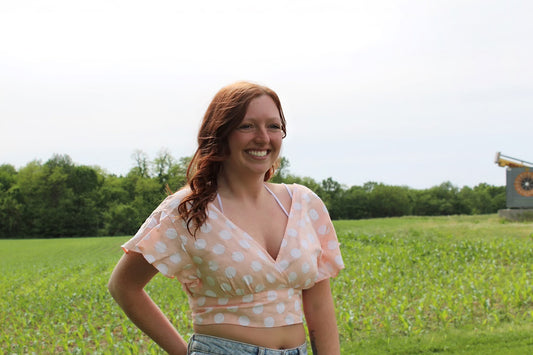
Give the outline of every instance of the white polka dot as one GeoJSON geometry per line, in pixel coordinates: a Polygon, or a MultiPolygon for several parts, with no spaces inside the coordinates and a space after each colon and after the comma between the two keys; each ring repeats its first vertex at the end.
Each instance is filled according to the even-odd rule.
{"type": "Polygon", "coordinates": [[[233,252],[232,255],[232,259],[237,262],[242,262],[244,259],[245,258],[243,253],[241,252],[233,252]]]}
{"type": "Polygon", "coordinates": [[[170,228],[166,230],[165,234],[167,238],[172,239],[176,239],[178,235],[177,231],[173,228],[170,228]]]}
{"type": "Polygon", "coordinates": [[[235,293],[240,296],[244,295],[244,290],[242,289],[237,289],[236,288],[235,293]]]}
{"type": "Polygon", "coordinates": [[[318,220],[319,216],[318,212],[314,209],[310,209],[308,213],[310,218],[314,221],[318,220]]]}
{"type": "Polygon", "coordinates": [[[194,243],[195,248],[201,250],[205,249],[205,248],[207,245],[207,243],[205,239],[197,239],[194,243]]]}
{"type": "Polygon", "coordinates": [[[207,276],[206,279],[207,283],[211,286],[214,286],[215,285],[215,281],[213,277],[209,276],[207,276]]]}
{"type": "Polygon", "coordinates": [[[304,285],[305,288],[309,287],[311,285],[312,281],[311,279],[307,279],[304,285]]]}
{"type": "Polygon", "coordinates": [[[230,266],[225,269],[225,274],[228,278],[232,278],[236,276],[236,272],[237,273],[235,268],[230,266]]]}
{"type": "Polygon", "coordinates": [[[276,305],[276,309],[279,314],[281,314],[285,311],[285,307],[284,303],[279,303],[276,305]]]}
{"type": "Polygon", "coordinates": [[[168,275],[168,266],[166,264],[162,263],[160,265],[159,263],[156,267],[162,274],[167,275],[168,275]]]}
{"type": "Polygon", "coordinates": [[[330,240],[328,243],[328,249],[330,250],[334,250],[338,248],[338,242],[335,240],[330,240]]]}
{"type": "Polygon", "coordinates": [[[291,228],[287,230],[287,235],[291,237],[297,237],[298,233],[296,229],[291,228]]]}
{"type": "Polygon", "coordinates": [[[294,324],[294,319],[292,315],[289,315],[285,317],[285,321],[287,325],[290,325],[294,324]]]}
{"type": "Polygon", "coordinates": [[[250,323],[250,321],[248,317],[244,316],[240,316],[239,319],[239,324],[242,326],[248,326],[250,323]]]}
{"type": "Polygon", "coordinates": [[[332,265],[329,263],[325,263],[324,266],[329,272],[333,272],[333,270],[334,270],[332,265]]]}
{"type": "Polygon", "coordinates": [[[335,255],[335,260],[336,264],[340,266],[344,266],[343,259],[342,261],[342,257],[341,255],[337,255],[336,257],[335,255]]]}
{"type": "Polygon", "coordinates": [[[231,306],[227,308],[228,311],[233,312],[237,312],[238,310],[238,306],[231,306]]]}
{"type": "Polygon", "coordinates": [[[288,243],[286,239],[283,239],[281,243],[281,248],[285,248],[286,247],[288,243]]]}
{"type": "Polygon", "coordinates": [[[208,213],[208,218],[211,219],[215,220],[218,219],[218,215],[215,211],[209,210],[208,213]]]}
{"type": "Polygon", "coordinates": [[[265,317],[264,323],[265,327],[273,327],[275,323],[274,319],[271,317],[267,317],[266,319],[265,317]]]}
{"type": "Polygon", "coordinates": [[[232,235],[230,231],[226,230],[222,230],[219,234],[220,237],[225,240],[228,240],[232,238],[232,235]]]}
{"type": "Polygon", "coordinates": [[[203,323],[203,319],[200,315],[196,315],[195,317],[196,323],[200,324],[203,323]]]}
{"type": "Polygon", "coordinates": [[[258,249],[257,254],[262,260],[266,261],[268,260],[267,256],[261,251],[259,250],[258,249]]]}
{"type": "Polygon", "coordinates": [[[222,323],[224,320],[224,315],[221,313],[217,313],[214,317],[215,322],[218,323],[222,323]]]}
{"type": "Polygon", "coordinates": [[[306,262],[302,264],[302,272],[304,273],[308,273],[310,270],[310,265],[306,262]]]}
{"type": "Polygon", "coordinates": [[[263,313],[263,309],[264,309],[263,305],[259,304],[260,305],[255,305],[253,308],[253,313],[258,314],[259,314],[263,313]]]}
{"type": "Polygon", "coordinates": [[[144,257],[151,265],[154,261],[155,263],[156,258],[153,255],[149,254],[145,254],[144,257]]]}
{"type": "Polygon", "coordinates": [[[227,292],[231,291],[232,289],[231,285],[228,283],[222,283],[221,285],[221,289],[227,292]]]}
{"type": "Polygon", "coordinates": [[[227,298],[219,298],[218,300],[218,304],[221,305],[226,305],[228,303],[229,299],[227,298]]]}
{"type": "Polygon", "coordinates": [[[302,209],[302,205],[300,203],[296,202],[293,204],[293,208],[296,210],[300,210],[302,209]]]}
{"type": "Polygon", "coordinates": [[[272,290],[270,291],[268,291],[267,295],[267,299],[270,301],[274,301],[277,297],[277,292],[272,290]]]}
{"type": "Polygon", "coordinates": [[[289,264],[290,263],[286,260],[283,260],[279,262],[279,266],[282,271],[286,270],[288,268],[289,264]]]}
{"type": "Polygon", "coordinates": [[[253,277],[250,275],[244,275],[246,276],[242,276],[244,277],[242,278],[244,282],[248,285],[250,285],[253,281],[253,277]]]}
{"type": "Polygon", "coordinates": [[[296,258],[300,258],[302,254],[300,250],[296,248],[295,248],[291,250],[291,253],[290,251],[292,257],[296,258]]]}
{"type": "Polygon", "coordinates": [[[212,228],[212,227],[209,223],[205,223],[201,226],[200,230],[201,232],[206,234],[211,232],[212,228]]]}
{"type": "Polygon", "coordinates": [[[322,225],[318,227],[318,232],[320,235],[324,235],[326,234],[328,229],[327,230],[327,226],[323,225],[322,225]]]}
{"type": "Polygon", "coordinates": [[[258,284],[257,286],[256,284],[255,291],[256,292],[258,293],[261,292],[265,289],[265,286],[262,284],[258,284]]]}
{"type": "Polygon", "coordinates": [[[210,270],[213,271],[217,271],[219,267],[217,262],[212,260],[210,261],[209,261],[208,265],[210,270]]]}
{"type": "Polygon", "coordinates": [[[164,253],[167,249],[166,243],[159,241],[155,243],[155,250],[159,253],[164,253]]]}
{"type": "Polygon", "coordinates": [[[309,241],[309,242],[314,243],[316,240],[315,236],[311,233],[309,233],[308,235],[307,233],[307,237],[309,241]]]}
{"type": "Polygon", "coordinates": [[[255,271],[257,272],[261,270],[262,268],[262,264],[257,261],[253,261],[251,264],[251,268],[255,271]]]}
{"type": "Polygon", "coordinates": [[[180,235],[180,237],[182,244],[187,244],[188,240],[189,241],[188,237],[184,235],[180,235]]]}
{"type": "Polygon", "coordinates": [[[295,308],[298,312],[300,309],[300,304],[299,300],[296,300],[294,304],[295,306],[295,308]]]}
{"type": "Polygon", "coordinates": [[[237,228],[231,221],[227,220],[226,221],[226,226],[227,226],[231,229],[235,230],[237,228]]]}
{"type": "Polygon", "coordinates": [[[170,202],[169,206],[173,209],[177,208],[181,202],[181,199],[176,197],[175,195],[174,195],[171,202],[170,202]]]}
{"type": "Polygon", "coordinates": [[[206,298],[204,297],[199,297],[197,301],[197,305],[200,306],[204,306],[206,301],[206,298]]]}
{"type": "Polygon", "coordinates": [[[307,223],[305,219],[302,219],[298,221],[298,225],[301,227],[305,227],[307,223]]]}
{"type": "Polygon", "coordinates": [[[195,256],[191,259],[193,259],[193,263],[194,261],[195,263],[200,265],[200,264],[204,263],[203,262],[202,258],[198,256],[195,256]]]}
{"type": "Polygon", "coordinates": [[[239,241],[239,243],[243,248],[248,249],[251,247],[250,243],[246,240],[243,239],[239,241]]]}
{"type": "Polygon", "coordinates": [[[211,290],[206,290],[205,293],[205,295],[211,297],[215,297],[217,296],[216,293],[211,290]]]}
{"type": "Polygon", "coordinates": [[[174,254],[169,257],[171,258],[169,258],[172,263],[177,264],[182,260],[180,255],[177,253],[174,254]]]}
{"type": "Polygon", "coordinates": [[[301,242],[301,244],[304,249],[308,249],[309,247],[308,241],[304,239],[302,239],[301,242]]]}
{"type": "Polygon", "coordinates": [[[294,294],[294,289],[292,288],[291,287],[288,291],[288,297],[291,298],[292,298],[292,297],[294,294]]]}
{"type": "Polygon", "coordinates": [[[289,282],[291,282],[291,283],[295,281],[296,280],[298,275],[297,274],[296,272],[291,272],[288,277],[289,282]]]}
{"type": "Polygon", "coordinates": [[[271,273],[267,273],[266,276],[268,282],[270,283],[274,283],[276,280],[275,275],[274,277],[271,273]]]}
{"type": "Polygon", "coordinates": [[[225,247],[224,246],[220,244],[216,244],[213,248],[213,252],[218,255],[222,255],[225,251],[225,247]]]}
{"type": "Polygon", "coordinates": [[[309,194],[306,193],[302,195],[302,198],[307,202],[309,202],[311,199],[309,195],[309,194]]]}
{"type": "Polygon", "coordinates": [[[253,294],[251,294],[243,296],[242,301],[246,303],[249,303],[253,301],[253,294]]]}
{"type": "Polygon", "coordinates": [[[248,233],[244,232],[243,235],[244,237],[250,240],[254,240],[253,239],[248,233]]]}
{"type": "Polygon", "coordinates": [[[152,217],[149,221],[147,225],[147,228],[152,228],[158,224],[157,220],[156,219],[152,217]]]}

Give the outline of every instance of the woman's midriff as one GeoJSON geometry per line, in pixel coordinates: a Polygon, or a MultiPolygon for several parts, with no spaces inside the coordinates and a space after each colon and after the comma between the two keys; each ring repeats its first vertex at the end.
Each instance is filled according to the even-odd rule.
{"type": "Polygon", "coordinates": [[[304,343],[306,339],[305,329],[302,323],[287,326],[270,328],[264,328],[246,327],[235,325],[225,324],[203,325],[194,325],[194,331],[199,334],[209,335],[264,347],[274,349],[288,349],[297,347],[304,343]]]}

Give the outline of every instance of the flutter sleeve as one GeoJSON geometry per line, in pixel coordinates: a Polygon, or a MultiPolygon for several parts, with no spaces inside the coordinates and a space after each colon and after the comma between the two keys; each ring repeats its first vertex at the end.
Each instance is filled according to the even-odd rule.
{"type": "Polygon", "coordinates": [[[318,282],[328,278],[335,277],[344,266],[339,243],[335,230],[327,209],[322,200],[313,192],[310,189],[304,196],[308,203],[308,207],[307,214],[310,219],[321,247],[321,252],[317,259],[318,269],[318,276],[316,282],[318,282]]]}
{"type": "Polygon", "coordinates": [[[179,192],[166,198],[146,220],[140,228],[134,237],[121,246],[126,253],[133,251],[142,254],[146,260],[156,268],[165,276],[171,278],[175,277],[182,283],[189,283],[196,280],[195,271],[189,254],[186,247],[191,238],[184,227],[182,221],[177,213],[177,208],[181,200],[182,193],[179,192]]]}

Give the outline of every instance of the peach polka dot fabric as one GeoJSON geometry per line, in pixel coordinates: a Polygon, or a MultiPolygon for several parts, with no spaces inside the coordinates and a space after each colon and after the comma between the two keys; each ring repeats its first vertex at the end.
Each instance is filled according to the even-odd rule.
{"type": "Polygon", "coordinates": [[[279,253],[275,259],[247,233],[229,220],[214,204],[208,204],[208,218],[194,238],[188,233],[184,222],[179,216],[177,208],[181,200],[190,191],[183,189],[166,198],[145,222],[135,236],[122,246],[126,252],[132,251],[140,253],[165,276],[178,278],[187,293],[195,324],[230,324],[257,327],[278,327],[303,322],[302,299],[302,290],[310,288],[319,281],[336,276],[344,266],[337,237],[325,205],[309,188],[294,183],[288,187],[292,193],[292,201],[287,224],[279,253]]]}

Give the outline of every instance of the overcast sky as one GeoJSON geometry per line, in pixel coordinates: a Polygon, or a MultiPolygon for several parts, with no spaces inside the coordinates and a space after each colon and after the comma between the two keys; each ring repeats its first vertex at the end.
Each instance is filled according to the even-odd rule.
{"type": "Polygon", "coordinates": [[[504,186],[506,171],[493,163],[496,151],[533,162],[533,1],[448,0],[334,1],[290,0],[278,1],[148,1],[0,0],[0,162],[20,168],[36,158],[44,162],[55,153],[70,155],[76,164],[97,165],[114,174],[125,174],[133,166],[132,153],[139,148],[153,158],[160,149],[166,148],[176,157],[191,156],[196,147],[196,132],[208,103],[220,87],[238,80],[249,80],[269,86],[280,95],[288,123],[288,133],[282,153],[290,162],[290,173],[319,180],[330,177],[348,186],[373,181],[424,189],[450,180],[455,186],[474,186],[482,182],[504,186]]]}

